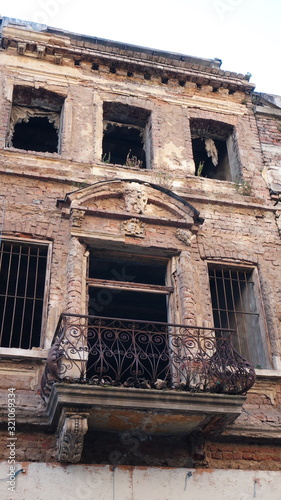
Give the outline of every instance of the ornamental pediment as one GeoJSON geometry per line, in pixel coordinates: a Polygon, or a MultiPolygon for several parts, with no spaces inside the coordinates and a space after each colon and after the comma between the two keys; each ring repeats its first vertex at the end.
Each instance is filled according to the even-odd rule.
{"type": "Polygon", "coordinates": [[[116,179],[118,180],[105,181],[99,182],[68,194],[63,201],[59,200],[59,205],[69,212],[79,225],[79,218],[89,215],[97,215],[107,214],[111,217],[116,218],[132,217],[145,220],[149,220],[161,222],[172,223],[180,221],[191,227],[195,222],[202,223],[203,221],[199,216],[199,212],[189,203],[171,191],[153,184],[132,179],[128,180],[116,179]]]}

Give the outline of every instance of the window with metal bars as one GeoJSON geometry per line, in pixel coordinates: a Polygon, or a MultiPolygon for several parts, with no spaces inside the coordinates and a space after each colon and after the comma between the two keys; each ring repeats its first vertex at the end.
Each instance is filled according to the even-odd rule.
{"type": "Polygon", "coordinates": [[[18,348],[29,349],[40,346],[40,340],[46,273],[48,246],[35,244],[23,243],[16,241],[2,241],[0,248],[0,346],[18,348]]]}
{"type": "Polygon", "coordinates": [[[255,269],[231,268],[228,267],[209,265],[209,275],[213,314],[215,328],[223,328],[235,330],[232,341],[237,351],[252,363],[254,367],[263,368],[271,368],[268,353],[263,325],[264,324],[261,306],[261,301],[255,269]]]}

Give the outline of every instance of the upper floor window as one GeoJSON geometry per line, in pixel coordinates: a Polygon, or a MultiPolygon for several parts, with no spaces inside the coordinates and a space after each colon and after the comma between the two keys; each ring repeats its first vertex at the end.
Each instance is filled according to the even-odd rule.
{"type": "Polygon", "coordinates": [[[10,124],[7,142],[7,146],[25,150],[54,153],[59,151],[59,140],[61,120],[61,114],[64,98],[60,95],[42,88],[36,89],[32,87],[19,86],[15,86],[13,93],[13,102],[12,106],[10,124]]]}
{"type": "Polygon", "coordinates": [[[240,165],[236,140],[233,126],[222,122],[218,122],[213,120],[201,119],[190,119],[193,155],[195,166],[195,174],[198,176],[222,180],[233,181],[238,181],[240,177],[240,165]]]}
{"type": "Polygon", "coordinates": [[[103,107],[103,133],[102,160],[106,163],[110,163],[145,169],[150,168],[151,160],[151,134],[150,111],[142,108],[131,106],[116,102],[104,102],[103,107]]]}
{"type": "Polygon", "coordinates": [[[209,265],[209,276],[213,313],[214,323],[214,327],[220,329],[234,329],[236,334],[231,338],[235,348],[241,354],[257,368],[270,368],[267,345],[266,344],[265,325],[263,316],[261,296],[259,289],[259,284],[256,269],[233,268],[215,265],[209,265]]]}
{"type": "Polygon", "coordinates": [[[2,241],[0,248],[0,346],[28,349],[40,346],[40,338],[45,288],[46,271],[48,246],[31,243],[24,243],[16,241],[2,241]]]}

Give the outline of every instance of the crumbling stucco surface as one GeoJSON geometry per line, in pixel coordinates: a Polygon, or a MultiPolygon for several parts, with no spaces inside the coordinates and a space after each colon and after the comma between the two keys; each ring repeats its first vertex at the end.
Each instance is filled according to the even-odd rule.
{"type": "MultiPolygon", "coordinates": [[[[280,120],[279,101],[264,98],[263,110],[258,109],[252,98],[253,85],[244,76],[219,70],[218,62],[155,52],[73,35],[47,29],[36,31],[29,25],[18,26],[5,20],[0,55],[0,113],[0,233],[2,238],[48,245],[49,253],[44,314],[40,348],[29,350],[0,348],[2,391],[1,415],[6,422],[6,391],[10,383],[16,385],[20,442],[19,460],[42,462],[25,465],[27,473],[17,477],[18,497],[22,500],[33,498],[31,491],[38,491],[38,500],[46,500],[52,488],[58,488],[68,500],[74,494],[73,483],[77,478],[79,488],[85,487],[84,498],[88,498],[95,484],[102,480],[101,498],[146,498],[153,487],[154,498],[180,498],[184,495],[199,500],[209,491],[211,498],[216,498],[220,487],[225,499],[278,498],[280,477],[277,473],[259,471],[265,468],[280,468],[281,293],[280,288],[281,267],[280,164],[280,120]],[[223,431],[222,442],[207,437],[194,465],[210,471],[118,468],[106,466],[57,466],[55,430],[49,428],[40,393],[40,380],[61,312],[88,314],[88,300],[86,284],[89,251],[95,250],[136,259],[143,256],[153,262],[163,259],[167,265],[166,284],[174,289],[167,300],[168,322],[213,328],[212,306],[208,276],[208,264],[257,270],[261,314],[264,318],[263,343],[270,361],[266,367],[257,366],[257,383],[249,393],[240,417],[223,431]],[[138,168],[137,164],[115,164],[102,157],[104,122],[118,120],[112,110],[121,110],[128,127],[140,127],[145,145],[146,168],[138,168]],[[59,132],[59,148],[57,153],[25,151],[10,147],[14,123],[33,115],[47,116],[59,132]],[[224,180],[196,175],[192,141],[196,134],[192,125],[196,122],[206,141],[222,139],[227,142],[228,158],[234,169],[224,180]],[[58,96],[59,109],[21,104],[15,98],[14,88],[43,89],[58,96]],[[255,469],[255,472],[219,471],[225,468],[255,469]],[[252,447],[253,439],[261,443],[261,449],[255,453],[252,447]],[[248,451],[240,446],[245,441],[250,443],[248,451]],[[78,51],[82,59],[75,65],[78,51]],[[24,426],[28,421],[32,431],[24,426]]],[[[172,464],[186,464],[185,460],[175,447],[172,464]]],[[[99,455],[86,448],[88,462],[98,462],[99,455]]],[[[157,464],[162,460],[162,449],[157,443],[154,456],[157,464]]],[[[1,463],[2,477],[6,476],[6,463],[1,463]]],[[[103,463],[109,463],[108,456],[102,455],[103,463]]],[[[4,445],[1,460],[6,460],[4,445]]],[[[110,446],[110,440],[100,446],[110,446]]]]}
{"type": "MultiPolygon", "coordinates": [[[[225,500],[249,500],[253,498],[280,500],[280,488],[281,472],[248,471],[205,470],[183,469],[122,467],[73,465],[63,466],[56,466],[52,464],[25,463],[21,466],[26,470],[16,477],[16,491],[10,494],[7,490],[7,484],[1,482],[1,499],[6,500],[33,500],[35,494],[37,500],[48,500],[55,497],[60,492],[61,500],[86,500],[96,498],[103,500],[109,500],[113,497],[117,500],[144,500],[151,497],[155,500],[166,498],[170,500],[184,500],[187,496],[191,500],[205,500],[207,491],[210,500],[221,498],[225,500]]],[[[2,463],[0,467],[1,477],[5,476],[7,469],[2,463]]]]}

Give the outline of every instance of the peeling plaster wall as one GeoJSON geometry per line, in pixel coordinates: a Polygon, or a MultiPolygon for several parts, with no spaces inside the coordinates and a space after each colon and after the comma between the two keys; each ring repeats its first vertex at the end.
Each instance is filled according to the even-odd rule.
{"type": "MultiPolygon", "coordinates": [[[[207,495],[210,500],[222,499],[227,500],[250,500],[256,498],[262,500],[280,500],[281,472],[218,470],[208,470],[151,468],[68,465],[58,466],[51,464],[27,463],[22,465],[26,472],[17,474],[15,481],[16,485],[15,492],[9,492],[7,483],[2,480],[0,484],[1,500],[47,500],[59,496],[63,500],[145,500],[149,498],[156,500],[182,500],[187,498],[191,500],[205,500],[207,495]]],[[[0,474],[3,479],[9,470],[7,464],[2,463],[0,467],[0,474]]]]}
{"type": "MultiPolygon", "coordinates": [[[[138,67],[129,77],[127,70],[121,67],[113,74],[105,62],[94,72],[89,58],[94,45],[82,38],[70,40],[65,36],[30,31],[28,37],[52,43],[64,51],[59,65],[52,50],[46,51],[44,59],[36,60],[36,52],[19,56],[15,40],[0,52],[0,65],[3,70],[0,77],[0,172],[1,180],[0,203],[5,195],[6,216],[0,219],[4,236],[43,241],[50,244],[50,283],[47,293],[46,325],[43,332],[42,348],[28,353],[13,348],[13,357],[4,349],[5,360],[1,365],[2,395],[2,416],[6,419],[6,391],[10,383],[16,384],[22,459],[48,461],[55,460],[55,433],[46,435],[39,425],[45,408],[39,394],[40,380],[46,357],[61,311],[85,313],[87,308],[85,277],[85,242],[104,248],[170,258],[167,281],[178,288],[170,299],[170,318],[171,322],[195,324],[211,328],[213,320],[207,268],[207,262],[218,262],[236,266],[256,266],[258,270],[267,327],[265,335],[273,369],[260,374],[255,387],[248,395],[243,412],[234,424],[225,430],[224,437],[229,443],[209,443],[206,447],[207,467],[217,467],[217,471],[121,468],[110,469],[106,466],[49,466],[34,463],[27,466],[27,474],[17,476],[19,500],[33,499],[35,490],[39,500],[55,497],[60,490],[67,499],[92,498],[95,484],[100,481],[104,488],[97,488],[96,496],[101,499],[148,499],[152,490],[154,499],[192,498],[199,500],[206,498],[206,490],[214,500],[220,491],[223,500],[259,498],[280,500],[280,474],[267,472],[246,472],[218,469],[227,468],[251,468],[280,467],[280,444],[270,445],[263,456],[235,445],[233,439],[245,441],[250,437],[267,440],[280,439],[280,405],[281,347],[280,235],[275,221],[276,210],[271,201],[268,187],[280,186],[280,117],[258,116],[258,124],[246,91],[236,89],[234,93],[207,83],[205,68],[200,84],[187,81],[179,85],[177,78],[170,78],[166,85],[161,80],[161,66],[153,68],[151,78],[147,81],[138,67]],[[63,212],[56,204],[68,194],[99,182],[118,178],[135,180],[133,192],[137,191],[137,181],[157,184],[173,191],[197,208],[205,221],[191,237],[188,230],[180,239],[177,226],[161,225],[157,219],[167,217],[160,200],[164,197],[160,192],[156,206],[149,201],[134,214],[138,217],[143,213],[154,222],[146,222],[146,231],[142,238],[123,233],[121,221],[107,216],[106,211],[127,214],[128,206],[120,196],[102,198],[93,207],[105,212],[95,216],[85,214],[83,229],[79,227],[79,216],[63,212]],[[9,125],[14,85],[45,88],[64,97],[60,120],[60,154],[25,152],[5,147],[9,125]],[[103,101],[142,108],[149,113],[151,163],[148,170],[102,163],[103,101]],[[235,129],[235,172],[240,171],[251,189],[248,194],[232,182],[195,177],[190,125],[191,118],[222,122],[235,129]],[[89,52],[79,66],[74,65],[72,55],[65,52],[70,45],[80,52],[86,48],[89,52]],[[37,436],[23,432],[21,426],[26,417],[36,427],[37,436]]],[[[173,61],[179,68],[185,64],[181,61],[173,61]]],[[[2,465],[3,478],[6,474],[6,464],[2,465]]],[[[12,39],[17,28],[10,28],[12,39]]],[[[110,46],[102,49],[109,56],[110,46]]],[[[20,36],[25,37],[24,29],[19,29],[20,36]]],[[[221,70],[213,69],[211,78],[221,70]]],[[[2,452],[5,460],[5,436],[2,452]]],[[[122,49],[121,60],[128,51],[122,49]]],[[[179,460],[176,448],[174,460],[179,460]]],[[[156,451],[161,458],[161,449],[156,451]]]]}

